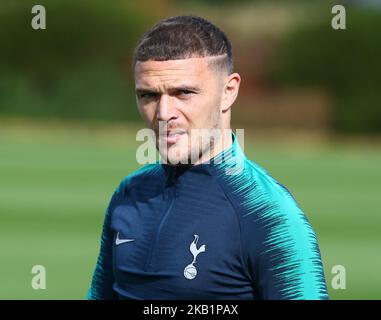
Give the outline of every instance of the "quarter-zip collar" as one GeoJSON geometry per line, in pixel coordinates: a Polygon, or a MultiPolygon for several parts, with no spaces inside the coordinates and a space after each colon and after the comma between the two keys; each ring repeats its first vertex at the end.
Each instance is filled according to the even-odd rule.
{"type": "Polygon", "coordinates": [[[233,168],[242,163],[245,158],[245,156],[237,141],[237,138],[232,130],[232,144],[210,159],[209,161],[195,165],[189,164],[182,164],[174,165],[166,164],[162,163],[161,165],[167,176],[167,185],[171,185],[177,182],[180,177],[187,172],[195,173],[207,174],[211,175],[213,171],[213,168],[233,168]]]}

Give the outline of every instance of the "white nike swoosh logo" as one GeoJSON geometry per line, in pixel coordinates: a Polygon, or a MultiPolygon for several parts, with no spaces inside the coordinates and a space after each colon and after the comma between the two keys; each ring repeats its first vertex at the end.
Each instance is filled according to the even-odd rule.
{"type": "Polygon", "coordinates": [[[129,242],[136,240],[134,239],[120,239],[119,237],[119,233],[118,231],[117,236],[115,242],[116,245],[118,245],[129,242]]]}

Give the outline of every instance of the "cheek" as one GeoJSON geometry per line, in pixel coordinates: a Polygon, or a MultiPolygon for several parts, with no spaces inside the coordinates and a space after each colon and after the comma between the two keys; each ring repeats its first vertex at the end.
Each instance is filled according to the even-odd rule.
{"type": "Polygon", "coordinates": [[[205,128],[209,127],[208,124],[217,110],[219,101],[214,97],[208,96],[204,96],[194,100],[188,107],[183,109],[183,113],[186,117],[193,127],[197,127],[200,128],[205,127],[205,128]]]}
{"type": "Polygon", "coordinates": [[[154,121],[156,113],[156,110],[154,106],[145,105],[143,106],[138,105],[138,110],[140,114],[145,121],[150,124],[154,121]]]}

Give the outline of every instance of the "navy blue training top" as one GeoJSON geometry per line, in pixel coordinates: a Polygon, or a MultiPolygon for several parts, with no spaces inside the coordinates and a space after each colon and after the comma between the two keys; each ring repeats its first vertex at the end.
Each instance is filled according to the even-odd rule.
{"type": "Polygon", "coordinates": [[[173,166],[161,163],[149,164],[128,175],[121,183],[113,195],[106,212],[101,239],[100,251],[87,299],[148,299],[153,300],[192,299],[328,299],[320,253],[315,233],[291,193],[257,164],[247,159],[233,134],[233,144],[206,163],[192,166],[173,166]]]}

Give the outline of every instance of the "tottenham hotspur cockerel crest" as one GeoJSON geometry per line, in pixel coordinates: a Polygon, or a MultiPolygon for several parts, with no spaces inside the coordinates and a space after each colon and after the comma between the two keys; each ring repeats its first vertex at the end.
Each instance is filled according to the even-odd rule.
{"type": "Polygon", "coordinates": [[[194,235],[195,238],[190,245],[190,252],[191,252],[193,256],[193,260],[190,264],[185,267],[184,272],[184,277],[187,279],[191,280],[195,278],[197,274],[197,270],[195,266],[193,265],[196,263],[196,259],[199,254],[203,252],[205,252],[206,248],[205,244],[201,246],[201,247],[197,249],[197,244],[199,237],[198,235],[194,235]]]}

